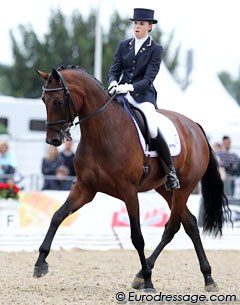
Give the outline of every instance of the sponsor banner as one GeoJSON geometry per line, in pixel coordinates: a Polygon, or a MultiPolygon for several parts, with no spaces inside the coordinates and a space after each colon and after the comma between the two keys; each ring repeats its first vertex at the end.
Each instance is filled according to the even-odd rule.
{"type": "MultiPolygon", "coordinates": [[[[43,191],[41,192],[22,192],[19,199],[20,203],[19,209],[20,225],[22,228],[35,227],[40,227],[45,224],[49,224],[52,217],[54,213],[63,203],[67,197],[68,193],[64,191],[56,192],[58,191],[43,191]]],[[[69,226],[73,224],[77,217],[77,213],[76,213],[69,216],[62,224],[62,226],[69,226]]]]}
{"type": "MultiPolygon", "coordinates": [[[[61,226],[65,227],[78,226],[83,226],[79,223],[82,221],[89,225],[94,219],[94,224],[104,222],[110,229],[113,227],[129,227],[129,219],[125,205],[122,201],[101,193],[96,195],[93,201],[85,206],[79,211],[71,215],[65,219],[61,226]]],[[[54,212],[63,204],[67,197],[68,192],[62,191],[44,191],[40,192],[22,192],[20,199],[19,215],[20,219],[20,225],[22,228],[35,227],[40,227],[47,223],[49,224],[54,212]]],[[[163,227],[167,221],[169,216],[169,209],[165,201],[157,193],[150,192],[139,194],[141,227],[163,227]]]]}

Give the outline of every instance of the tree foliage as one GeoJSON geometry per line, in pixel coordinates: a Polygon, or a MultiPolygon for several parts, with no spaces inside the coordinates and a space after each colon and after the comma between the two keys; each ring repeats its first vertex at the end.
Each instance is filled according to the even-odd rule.
{"type": "Polygon", "coordinates": [[[218,74],[220,75],[218,75],[222,83],[227,90],[233,97],[238,103],[240,106],[240,78],[236,79],[233,78],[228,72],[224,71],[223,71],[218,74]]]}
{"type": "MultiPolygon", "coordinates": [[[[85,20],[80,13],[75,12],[68,18],[62,14],[60,10],[53,11],[49,20],[48,32],[40,39],[33,30],[31,26],[19,25],[18,30],[21,38],[18,41],[11,30],[10,36],[12,43],[12,50],[14,61],[12,66],[0,65],[0,90],[3,94],[18,97],[22,97],[35,98],[41,96],[41,91],[42,81],[33,69],[38,69],[50,72],[52,68],[56,68],[61,65],[78,65],[84,67],[89,73],[93,74],[94,68],[95,33],[96,11],[92,10],[85,20]]],[[[116,11],[112,16],[110,22],[109,30],[103,34],[102,70],[103,82],[106,88],[108,71],[112,61],[116,47],[121,40],[131,36],[130,31],[132,23],[127,19],[122,19],[116,11]]],[[[180,47],[170,53],[171,45],[174,37],[173,32],[165,44],[163,41],[162,34],[158,26],[155,26],[151,34],[156,41],[163,45],[164,51],[163,59],[170,71],[173,75],[177,70],[180,47]]]]}

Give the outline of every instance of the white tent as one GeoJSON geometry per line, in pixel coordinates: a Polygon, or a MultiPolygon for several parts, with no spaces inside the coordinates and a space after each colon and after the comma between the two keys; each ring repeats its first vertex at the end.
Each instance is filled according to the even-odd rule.
{"type": "Polygon", "coordinates": [[[180,87],[171,75],[169,71],[166,67],[164,63],[165,62],[162,62],[160,70],[158,74],[155,79],[154,84],[158,94],[157,99],[158,108],[162,109],[161,108],[175,111],[187,115],[187,113],[185,107],[185,95],[183,91],[182,91],[180,87]]]}
{"type": "Polygon", "coordinates": [[[189,116],[202,125],[208,135],[211,142],[220,142],[223,135],[228,135],[232,138],[233,146],[240,150],[240,107],[236,101],[230,95],[226,90],[216,75],[212,73],[205,71],[205,73],[197,73],[195,71],[192,81],[185,93],[187,107],[189,110],[189,116]]]}
{"type": "Polygon", "coordinates": [[[240,107],[234,99],[229,94],[223,86],[217,76],[212,71],[204,71],[201,69],[195,69],[191,78],[191,82],[185,93],[182,91],[164,64],[163,62],[161,68],[154,82],[156,88],[158,93],[158,107],[179,112],[183,114],[202,125],[208,136],[211,143],[220,142],[223,135],[229,135],[232,139],[233,146],[240,151],[240,107]]]}

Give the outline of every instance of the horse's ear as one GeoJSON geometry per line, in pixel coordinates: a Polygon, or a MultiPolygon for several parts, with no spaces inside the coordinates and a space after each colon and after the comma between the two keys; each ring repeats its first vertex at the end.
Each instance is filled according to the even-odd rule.
{"type": "Polygon", "coordinates": [[[59,81],[60,79],[59,73],[58,73],[56,69],[53,68],[52,71],[52,76],[56,79],[54,80],[59,81]]]}
{"type": "Polygon", "coordinates": [[[44,78],[42,79],[47,80],[49,75],[48,73],[41,71],[37,69],[34,70],[41,76],[39,77],[44,78]]]}

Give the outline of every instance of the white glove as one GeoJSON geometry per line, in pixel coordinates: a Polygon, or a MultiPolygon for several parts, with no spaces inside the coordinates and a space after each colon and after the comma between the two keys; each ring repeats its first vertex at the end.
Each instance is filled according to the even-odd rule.
{"type": "Polygon", "coordinates": [[[108,93],[111,97],[112,96],[116,93],[116,89],[118,85],[117,81],[116,80],[112,81],[109,85],[108,89],[108,93]]]}
{"type": "Polygon", "coordinates": [[[124,94],[130,91],[134,91],[134,88],[132,84],[128,84],[127,83],[119,85],[118,85],[116,89],[116,94],[124,94]]]}

